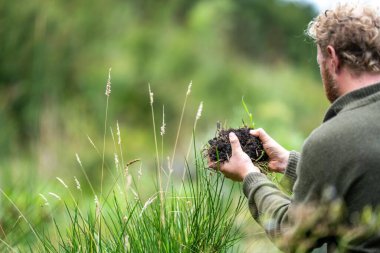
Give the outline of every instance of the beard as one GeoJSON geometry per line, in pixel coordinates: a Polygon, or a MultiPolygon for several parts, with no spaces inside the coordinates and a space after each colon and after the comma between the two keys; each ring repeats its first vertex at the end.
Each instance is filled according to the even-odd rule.
{"type": "Polygon", "coordinates": [[[326,66],[326,64],[322,64],[321,69],[321,73],[322,81],[324,85],[325,93],[328,100],[332,103],[340,96],[339,93],[337,86],[337,84],[335,80],[329,71],[326,66]]]}

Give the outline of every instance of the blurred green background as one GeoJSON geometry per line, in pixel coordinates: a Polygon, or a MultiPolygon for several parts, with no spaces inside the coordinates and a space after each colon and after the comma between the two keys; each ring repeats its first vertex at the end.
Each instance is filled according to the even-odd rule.
{"type": "MultiPolygon", "coordinates": [[[[102,149],[106,105],[105,86],[111,66],[112,90],[110,95],[106,147],[106,160],[112,164],[114,147],[108,126],[116,133],[116,122],[119,122],[126,161],[140,158],[147,165],[154,163],[155,150],[148,84],[154,93],[154,107],[158,135],[164,105],[165,109],[166,132],[164,142],[164,156],[171,156],[184,100],[189,82],[193,82],[181,130],[174,168],[182,166],[191,137],[195,117],[199,103],[204,102],[202,116],[196,128],[196,142],[199,149],[214,136],[218,120],[227,127],[238,127],[249,120],[241,104],[242,96],[253,114],[256,127],[262,127],[288,149],[300,149],[304,138],[319,124],[328,105],[324,95],[316,62],[316,50],[313,43],[303,35],[308,23],[317,12],[311,6],[276,0],[84,0],[76,1],[20,0],[16,1],[0,0],[0,186],[16,198],[25,198],[25,190],[44,191],[57,175],[64,178],[74,175],[83,180],[74,155],[79,154],[92,181],[99,182],[101,159],[88,140],[88,135],[98,148],[102,149]]],[[[1,209],[2,223],[9,213],[1,209]]]]}

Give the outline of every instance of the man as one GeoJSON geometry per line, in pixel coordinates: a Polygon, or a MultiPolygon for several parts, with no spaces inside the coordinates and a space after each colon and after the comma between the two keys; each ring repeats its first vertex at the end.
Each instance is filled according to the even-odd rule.
{"type": "MultiPolygon", "coordinates": [[[[288,179],[293,190],[292,197],[287,196],[256,167],[242,150],[235,134],[229,135],[232,148],[232,155],[227,163],[217,165],[225,176],[236,181],[243,181],[243,191],[248,200],[252,216],[261,223],[270,236],[276,237],[295,230],[300,224],[296,219],[302,219],[301,223],[307,223],[323,204],[332,203],[338,199],[344,204],[345,212],[341,212],[335,217],[347,230],[351,229],[365,207],[376,208],[380,203],[380,15],[375,9],[350,5],[339,5],[334,9],[322,13],[311,22],[308,28],[308,35],[314,39],[318,49],[317,58],[326,95],[331,104],[321,125],[306,140],[300,153],[286,150],[275,141],[262,129],[254,130],[250,133],[260,139],[269,157],[269,169],[274,172],[284,173],[284,178],[288,179]],[[302,206],[308,215],[302,215],[302,206]]],[[[380,237],[377,231],[361,240],[349,240],[343,248],[337,248],[339,243],[336,238],[339,231],[333,225],[333,233],[326,230],[326,235],[315,239],[314,244],[307,244],[312,248],[325,244],[328,252],[344,251],[351,252],[380,252],[380,237]]],[[[318,222],[315,227],[304,231],[303,235],[307,240],[315,229],[319,231],[324,229],[318,222]]],[[[331,209],[324,209],[327,216],[332,216],[331,209]]],[[[296,250],[288,245],[287,251],[296,250]]]]}

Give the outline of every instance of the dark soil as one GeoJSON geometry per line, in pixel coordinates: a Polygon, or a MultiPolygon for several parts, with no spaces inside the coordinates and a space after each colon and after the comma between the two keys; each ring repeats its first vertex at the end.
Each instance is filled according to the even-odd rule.
{"type": "Polygon", "coordinates": [[[268,157],[263,148],[262,142],[256,137],[251,135],[249,132],[252,129],[245,127],[244,128],[223,130],[224,129],[218,130],[216,137],[208,141],[209,147],[205,151],[205,155],[207,155],[211,162],[216,162],[223,163],[229,160],[232,152],[230,143],[229,138],[229,133],[234,132],[238,138],[241,146],[244,152],[248,154],[248,155],[254,163],[261,162],[268,162],[268,157]]]}

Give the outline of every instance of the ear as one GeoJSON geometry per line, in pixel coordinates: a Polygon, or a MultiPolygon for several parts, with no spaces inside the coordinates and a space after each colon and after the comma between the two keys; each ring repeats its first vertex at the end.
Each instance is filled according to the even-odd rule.
{"type": "Polygon", "coordinates": [[[329,45],[328,47],[327,45],[327,53],[330,59],[332,70],[334,73],[338,74],[341,68],[340,61],[333,46],[329,45]]]}

